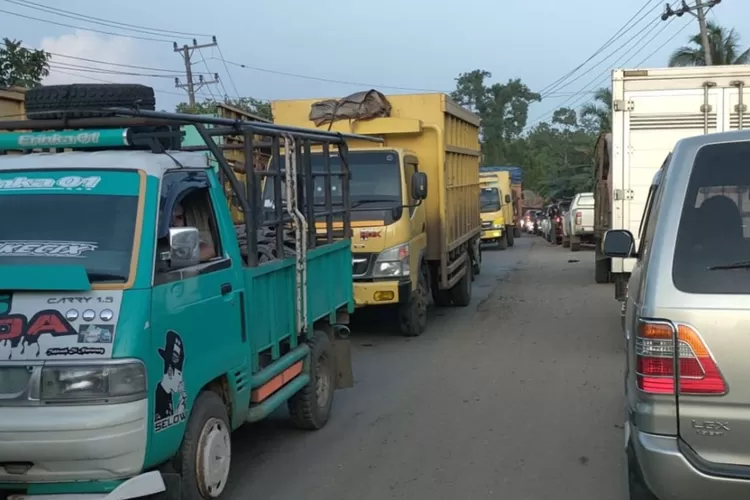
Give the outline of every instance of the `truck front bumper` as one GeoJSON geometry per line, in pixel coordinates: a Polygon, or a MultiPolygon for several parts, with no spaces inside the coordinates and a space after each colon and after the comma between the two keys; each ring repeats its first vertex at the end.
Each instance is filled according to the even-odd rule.
{"type": "Polygon", "coordinates": [[[490,230],[485,230],[481,232],[481,237],[480,237],[482,241],[487,242],[497,240],[503,237],[503,229],[488,229],[490,230]]]}
{"type": "Polygon", "coordinates": [[[130,403],[86,406],[0,406],[0,490],[8,488],[30,491],[35,483],[62,483],[70,481],[109,481],[129,478],[140,474],[144,463],[147,441],[148,401],[144,399],[130,403]]]}
{"type": "Polygon", "coordinates": [[[402,280],[400,281],[367,281],[369,282],[357,281],[354,282],[354,298],[356,307],[361,307],[377,305],[384,305],[404,303],[408,302],[410,298],[412,284],[410,280],[402,280]]]}

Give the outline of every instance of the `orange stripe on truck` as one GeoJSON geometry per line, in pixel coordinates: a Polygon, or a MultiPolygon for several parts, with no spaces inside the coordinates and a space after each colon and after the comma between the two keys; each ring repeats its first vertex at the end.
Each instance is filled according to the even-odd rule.
{"type": "Polygon", "coordinates": [[[302,372],[303,362],[299,361],[291,366],[262,386],[252,391],[251,396],[251,401],[254,403],[259,403],[263,401],[300,374],[302,372]]]}

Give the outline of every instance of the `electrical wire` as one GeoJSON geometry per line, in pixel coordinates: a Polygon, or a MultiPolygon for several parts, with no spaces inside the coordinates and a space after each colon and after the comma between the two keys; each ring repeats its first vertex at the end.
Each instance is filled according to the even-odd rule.
{"type": "Polygon", "coordinates": [[[0,13],[2,13],[30,20],[79,30],[120,37],[165,43],[173,44],[173,40],[162,39],[117,33],[113,32],[89,28],[43,19],[1,9],[0,8],[0,13]]]}
{"type": "Polygon", "coordinates": [[[31,5],[51,11],[55,13],[63,13],[73,15],[88,20],[93,24],[100,23],[104,23],[118,25],[127,28],[149,31],[156,33],[166,33],[176,35],[183,35],[186,37],[209,37],[212,35],[201,33],[183,32],[179,31],[169,30],[161,28],[150,28],[145,26],[119,22],[78,13],[54,7],[50,7],[46,5],[28,0],[12,0],[12,3],[23,3],[29,9],[31,5]]]}
{"type": "Polygon", "coordinates": [[[636,67],[640,67],[644,64],[649,60],[668,44],[672,41],[679,35],[685,31],[688,27],[692,25],[691,20],[683,25],[683,27],[676,32],[662,44],[658,47],[641,61],[637,65],[636,67]]]}
{"type": "Polygon", "coordinates": [[[627,28],[630,23],[653,2],[658,2],[661,0],[647,0],[645,4],[613,35],[587,59],[570,71],[550,84],[546,86],[539,91],[540,94],[548,93],[554,91],[553,87],[555,87],[574,74],[603,51],[629,31],[646,16],[642,17],[629,28],[627,28]]]}
{"type": "Polygon", "coordinates": [[[233,77],[230,71],[225,58],[223,54],[220,46],[217,41],[216,46],[220,57],[231,84],[238,99],[240,98],[240,95],[235,84],[233,77]]]}

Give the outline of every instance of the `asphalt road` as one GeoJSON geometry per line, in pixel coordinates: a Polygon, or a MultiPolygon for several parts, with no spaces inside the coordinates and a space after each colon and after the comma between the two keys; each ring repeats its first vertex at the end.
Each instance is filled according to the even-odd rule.
{"type": "Polygon", "coordinates": [[[527,499],[621,500],[625,498],[622,379],[624,358],[618,307],[610,286],[593,283],[593,251],[574,253],[526,235],[507,251],[485,249],[482,273],[474,283],[474,302],[467,308],[432,310],[428,332],[411,340],[358,320],[352,335],[356,384],[353,389],[337,392],[332,418],[326,428],[313,433],[294,430],[281,410],[269,420],[237,431],[233,440],[233,470],[227,493],[233,499],[379,500],[388,499],[428,500],[527,499]]]}

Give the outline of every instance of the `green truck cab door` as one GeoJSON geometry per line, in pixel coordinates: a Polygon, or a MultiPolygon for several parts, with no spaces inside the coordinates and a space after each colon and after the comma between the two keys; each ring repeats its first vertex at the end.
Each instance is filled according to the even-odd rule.
{"type": "Polygon", "coordinates": [[[166,173],[162,181],[158,216],[157,245],[152,296],[152,341],[149,365],[149,389],[152,393],[152,426],[147,462],[155,464],[168,459],[180,445],[191,408],[201,390],[213,380],[227,380],[233,389],[236,381],[221,378],[247,364],[246,332],[243,306],[244,292],[239,251],[236,238],[225,200],[212,171],[180,171],[166,173]],[[180,226],[197,228],[200,236],[201,259],[197,266],[174,268],[169,259],[169,229],[180,226]]]}

